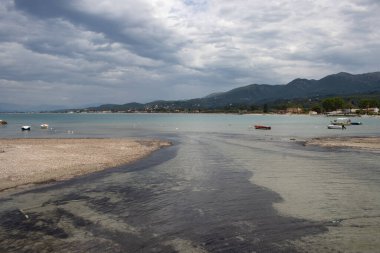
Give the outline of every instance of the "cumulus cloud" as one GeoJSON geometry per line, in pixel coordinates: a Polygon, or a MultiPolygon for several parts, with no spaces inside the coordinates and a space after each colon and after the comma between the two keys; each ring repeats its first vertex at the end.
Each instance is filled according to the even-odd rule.
{"type": "Polygon", "coordinates": [[[107,103],[146,102],[158,99],[180,99],[200,97],[212,92],[222,91],[253,83],[284,84],[297,77],[318,79],[328,74],[343,71],[354,73],[379,71],[380,43],[380,34],[378,30],[380,5],[377,0],[351,0],[336,2],[321,0],[246,1],[242,0],[134,0],[57,0],[53,1],[3,0],[0,4],[0,98],[1,102],[13,102],[17,97],[30,104],[39,104],[44,97],[51,104],[70,104],[74,106],[92,103],[107,103]]]}

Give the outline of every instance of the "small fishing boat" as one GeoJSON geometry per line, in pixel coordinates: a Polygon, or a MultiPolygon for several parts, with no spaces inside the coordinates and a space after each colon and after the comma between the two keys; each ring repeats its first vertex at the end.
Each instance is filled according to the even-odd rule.
{"type": "Polygon", "coordinates": [[[49,125],[47,124],[42,124],[40,125],[41,129],[48,129],[49,125]]]}
{"type": "Polygon", "coordinates": [[[364,123],[360,122],[351,122],[351,125],[362,125],[364,123]]]}
{"type": "Polygon", "coordinates": [[[31,126],[25,126],[27,125],[21,127],[22,132],[23,131],[30,131],[31,130],[31,126]]]}
{"type": "Polygon", "coordinates": [[[254,129],[263,130],[271,130],[271,127],[270,126],[258,125],[253,126],[256,128],[254,129]]]}
{"type": "Polygon", "coordinates": [[[346,129],[344,125],[337,125],[331,124],[326,127],[329,129],[346,129]]]}
{"type": "Polygon", "coordinates": [[[8,124],[7,121],[3,120],[0,120],[0,125],[4,125],[8,124]]]}

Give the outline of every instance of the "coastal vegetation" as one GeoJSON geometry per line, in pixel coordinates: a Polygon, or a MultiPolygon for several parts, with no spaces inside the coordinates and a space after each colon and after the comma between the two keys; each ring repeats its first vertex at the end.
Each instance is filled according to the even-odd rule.
{"type": "Polygon", "coordinates": [[[153,106],[149,105],[143,105],[136,107],[122,106],[124,105],[114,106],[104,106],[96,108],[76,109],[61,111],[63,112],[92,113],[102,112],[115,113],[133,113],[137,112],[154,113],[236,113],[240,114],[251,113],[274,113],[283,114],[287,113],[298,114],[309,113],[314,112],[318,114],[338,111],[342,114],[367,114],[374,115],[378,114],[375,109],[380,107],[380,93],[376,94],[362,94],[344,97],[339,97],[313,98],[278,100],[262,104],[243,104],[233,103],[218,107],[189,107],[178,105],[175,103],[168,105],[161,105],[157,104],[153,106]]]}

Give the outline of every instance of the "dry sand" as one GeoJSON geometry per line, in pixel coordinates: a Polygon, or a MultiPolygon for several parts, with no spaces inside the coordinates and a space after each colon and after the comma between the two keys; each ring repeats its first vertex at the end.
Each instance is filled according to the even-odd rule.
{"type": "Polygon", "coordinates": [[[335,137],[333,138],[328,137],[324,138],[317,138],[306,141],[305,145],[317,145],[322,147],[335,148],[352,148],[363,149],[367,151],[380,151],[380,137],[335,137]]]}
{"type": "Polygon", "coordinates": [[[0,191],[24,185],[67,179],[80,175],[133,162],[164,146],[170,146],[169,142],[156,140],[146,141],[140,141],[128,139],[0,139],[0,191]]]}

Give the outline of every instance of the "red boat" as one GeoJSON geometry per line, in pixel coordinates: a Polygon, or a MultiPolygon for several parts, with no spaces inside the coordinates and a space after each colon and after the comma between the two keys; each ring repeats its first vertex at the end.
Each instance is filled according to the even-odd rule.
{"type": "Polygon", "coordinates": [[[269,126],[257,125],[253,126],[256,128],[254,129],[265,130],[271,130],[271,127],[269,126]]]}

